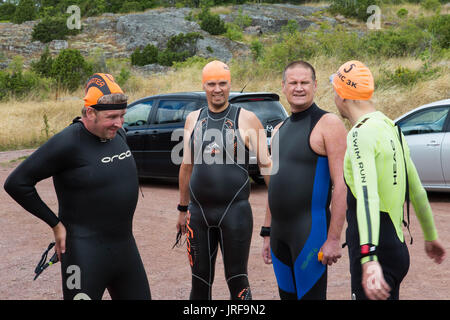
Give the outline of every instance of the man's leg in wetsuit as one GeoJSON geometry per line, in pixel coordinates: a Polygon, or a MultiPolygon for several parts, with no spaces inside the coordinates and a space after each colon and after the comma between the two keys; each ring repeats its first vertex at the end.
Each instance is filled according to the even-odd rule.
{"type": "MultiPolygon", "coordinates": [[[[400,285],[408,271],[410,263],[409,253],[405,242],[401,242],[398,237],[389,215],[384,212],[380,212],[380,225],[379,244],[377,250],[377,257],[383,271],[383,275],[385,280],[391,288],[389,300],[399,300],[399,295],[400,285]]],[[[352,297],[358,300],[367,300],[362,284],[362,267],[360,261],[359,235],[357,232],[356,218],[355,220],[356,213],[348,212],[347,215],[348,227],[346,231],[347,242],[349,253],[351,280],[352,297]]]]}
{"type": "Polygon", "coordinates": [[[192,276],[192,287],[190,297],[191,300],[206,300],[211,299],[211,289],[214,278],[215,270],[215,264],[219,242],[219,229],[215,227],[209,228],[205,222],[199,208],[194,205],[190,207],[190,216],[187,222],[187,246],[188,254],[191,266],[192,276]]]}
{"type": "Polygon", "coordinates": [[[68,239],[66,241],[66,253],[62,255],[61,268],[63,295],[64,300],[82,299],[101,300],[107,285],[110,266],[106,265],[107,257],[97,240],[75,239],[68,239]]]}
{"type": "Polygon", "coordinates": [[[134,239],[130,237],[130,239],[121,244],[117,244],[114,252],[116,264],[115,269],[114,276],[107,288],[110,295],[113,300],[151,300],[151,294],[145,270],[139,253],[134,239]]]}
{"type": "Polygon", "coordinates": [[[253,226],[253,219],[250,205],[248,201],[244,200],[235,203],[230,207],[223,220],[220,227],[221,231],[222,249],[224,263],[225,275],[232,300],[249,300],[252,298],[248,278],[248,273],[247,269],[253,226]]]}
{"type": "Polygon", "coordinates": [[[151,297],[148,282],[144,268],[135,244],[134,239],[125,240],[121,242],[113,243],[107,243],[97,239],[68,239],[66,251],[62,258],[61,268],[62,274],[63,295],[65,300],[82,299],[101,300],[107,287],[112,299],[150,299],[151,297]]]}

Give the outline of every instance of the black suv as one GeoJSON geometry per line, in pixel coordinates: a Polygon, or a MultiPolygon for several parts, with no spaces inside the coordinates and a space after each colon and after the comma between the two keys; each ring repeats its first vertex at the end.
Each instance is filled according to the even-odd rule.
{"type": "MultiPolygon", "coordinates": [[[[137,165],[139,177],[178,177],[179,168],[180,164],[173,161],[171,155],[173,148],[181,145],[182,137],[173,142],[172,133],[177,129],[183,129],[187,115],[191,112],[199,109],[207,105],[206,97],[204,92],[186,92],[155,95],[141,99],[129,104],[125,117],[124,128],[127,134],[127,141],[135,159],[137,165]]],[[[278,94],[261,92],[249,93],[230,92],[229,102],[254,112],[261,122],[269,138],[274,127],[288,116],[280,102],[278,94]]],[[[250,164],[249,173],[253,180],[258,183],[263,183],[263,179],[259,173],[259,167],[255,164],[250,164]]]]}

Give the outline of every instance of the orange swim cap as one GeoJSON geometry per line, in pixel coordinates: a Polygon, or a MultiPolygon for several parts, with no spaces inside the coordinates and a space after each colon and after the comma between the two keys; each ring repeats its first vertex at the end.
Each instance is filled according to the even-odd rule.
{"type": "Polygon", "coordinates": [[[202,83],[203,85],[206,81],[213,80],[226,80],[230,82],[231,82],[231,75],[229,67],[224,63],[216,60],[209,63],[203,68],[202,75],[202,83]]]}
{"type": "Polygon", "coordinates": [[[85,95],[84,99],[85,103],[85,107],[91,107],[95,108],[99,110],[105,110],[126,108],[126,103],[124,108],[123,104],[113,105],[97,105],[98,99],[103,96],[115,93],[123,93],[123,92],[119,85],[115,81],[112,75],[108,74],[100,73],[96,73],[90,77],[86,85],[85,90],[85,95]]]}
{"type": "Polygon", "coordinates": [[[364,64],[359,61],[354,60],[344,63],[339,69],[336,74],[332,75],[330,79],[337,94],[343,99],[358,100],[368,100],[372,97],[374,90],[374,80],[371,72],[364,64]]]}

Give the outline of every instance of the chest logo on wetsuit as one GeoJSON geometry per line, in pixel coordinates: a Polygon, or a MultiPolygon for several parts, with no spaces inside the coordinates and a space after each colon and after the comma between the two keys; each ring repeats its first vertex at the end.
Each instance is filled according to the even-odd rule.
{"type": "Polygon", "coordinates": [[[113,160],[122,160],[126,158],[131,157],[131,151],[129,150],[125,152],[123,152],[123,153],[111,156],[107,156],[101,159],[101,162],[104,163],[111,163],[115,161],[113,160]]]}
{"type": "Polygon", "coordinates": [[[205,147],[204,152],[205,153],[212,155],[219,154],[221,153],[221,148],[216,142],[212,142],[205,147]]]}

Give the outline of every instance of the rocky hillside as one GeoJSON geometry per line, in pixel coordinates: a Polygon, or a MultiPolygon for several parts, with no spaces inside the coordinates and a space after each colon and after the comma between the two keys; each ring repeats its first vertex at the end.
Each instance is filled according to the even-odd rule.
{"type": "MultiPolygon", "coordinates": [[[[232,41],[222,36],[212,36],[199,28],[198,23],[185,19],[191,12],[190,8],[171,9],[157,9],[135,14],[104,14],[99,17],[91,17],[82,20],[82,32],[76,36],[72,36],[65,40],[54,40],[49,45],[50,51],[55,54],[65,48],[71,48],[78,49],[83,55],[88,56],[94,49],[100,49],[107,58],[112,57],[117,58],[130,56],[134,49],[145,46],[150,43],[160,48],[164,48],[169,38],[180,33],[197,32],[201,33],[204,37],[197,42],[197,55],[204,57],[215,57],[224,61],[228,61],[234,56],[248,53],[248,47],[243,43],[232,41]]],[[[225,22],[233,22],[239,14],[248,15],[251,19],[251,25],[245,29],[243,33],[260,34],[279,32],[283,26],[287,24],[290,19],[297,21],[299,30],[305,29],[322,21],[326,21],[332,25],[340,22],[333,18],[314,13],[324,9],[324,7],[311,7],[286,4],[262,5],[248,5],[233,6],[228,13],[219,15],[225,22]]],[[[27,65],[31,59],[39,57],[45,47],[43,43],[31,40],[32,28],[39,21],[30,21],[19,25],[8,23],[0,23],[0,49],[7,60],[0,64],[0,68],[7,66],[8,59],[17,54],[24,57],[27,65]]]]}

